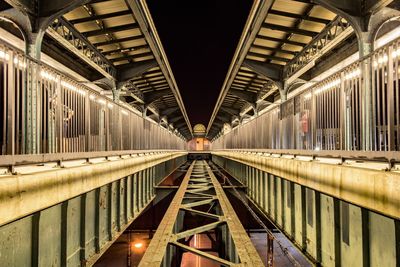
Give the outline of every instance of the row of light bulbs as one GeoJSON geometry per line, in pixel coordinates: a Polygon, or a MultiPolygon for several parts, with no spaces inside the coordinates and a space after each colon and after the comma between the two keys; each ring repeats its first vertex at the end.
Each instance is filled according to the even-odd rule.
{"type": "MultiPolygon", "coordinates": [[[[322,86],[317,88],[313,91],[316,95],[331,89],[336,87],[340,85],[341,81],[340,77],[339,79],[335,79],[327,83],[322,86]]],[[[346,80],[350,80],[360,76],[361,72],[360,69],[356,69],[346,74],[344,78],[346,80]]],[[[312,92],[310,92],[304,95],[304,99],[310,99],[312,96],[312,92]]]]}

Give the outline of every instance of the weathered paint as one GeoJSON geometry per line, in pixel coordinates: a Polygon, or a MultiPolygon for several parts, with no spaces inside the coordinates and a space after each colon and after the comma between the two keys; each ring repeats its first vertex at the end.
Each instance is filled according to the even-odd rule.
{"type": "MultiPolygon", "coordinates": [[[[169,174],[186,161],[186,154],[176,157],[166,158],[164,162],[146,162],[146,169],[141,169],[137,172],[118,179],[113,177],[113,174],[107,173],[109,182],[98,187],[29,215],[6,224],[0,227],[0,266],[91,266],[118,237],[126,228],[146,207],[155,198],[153,188],[157,179],[160,180],[169,174]],[[134,209],[135,203],[142,203],[134,209]],[[146,200],[143,199],[146,194],[146,200]]],[[[53,190],[57,192],[60,185],[54,184],[53,190]]],[[[90,166],[96,168],[96,164],[90,166]]],[[[44,199],[48,196],[42,195],[44,199]]]]}
{"type": "Polygon", "coordinates": [[[188,154],[184,152],[170,152],[151,155],[146,155],[118,160],[84,165],[78,167],[62,168],[49,171],[27,174],[20,174],[5,176],[0,179],[0,208],[1,212],[0,221],[0,226],[4,224],[15,220],[22,217],[44,209],[80,195],[142,170],[155,166],[160,163],[178,158],[188,154]]]}
{"type": "Polygon", "coordinates": [[[242,153],[230,151],[214,151],[211,155],[219,156],[233,160],[274,175],[302,185],[320,192],[354,204],[386,215],[395,218],[400,218],[400,194],[398,194],[398,188],[400,188],[400,173],[391,171],[386,171],[342,165],[329,164],[312,161],[306,161],[283,158],[279,158],[264,156],[256,154],[242,153]]]}
{"type": "MultiPolygon", "coordinates": [[[[310,260],[323,266],[398,266],[400,262],[400,221],[342,200],[281,176],[276,175],[232,159],[213,155],[213,161],[226,170],[239,181],[252,187],[251,192],[248,196],[293,242],[296,246],[308,256],[310,260]],[[262,179],[263,181],[256,181],[248,182],[252,179],[248,175],[261,170],[265,175],[257,175],[255,179],[262,179]]],[[[318,181],[318,178],[308,177],[318,181]]],[[[302,179],[293,179],[297,181],[302,181],[302,179]]],[[[356,173],[358,169],[352,168],[356,173]]],[[[316,162],[314,168],[318,167],[316,162]]],[[[332,166],[338,168],[342,166],[332,166]]]]}

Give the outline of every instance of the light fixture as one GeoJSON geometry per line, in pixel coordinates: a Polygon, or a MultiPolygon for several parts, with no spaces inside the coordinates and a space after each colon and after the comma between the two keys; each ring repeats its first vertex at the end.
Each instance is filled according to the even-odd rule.
{"type": "Polygon", "coordinates": [[[139,242],[137,243],[135,243],[134,246],[136,248],[142,248],[143,247],[143,243],[139,242]]]}

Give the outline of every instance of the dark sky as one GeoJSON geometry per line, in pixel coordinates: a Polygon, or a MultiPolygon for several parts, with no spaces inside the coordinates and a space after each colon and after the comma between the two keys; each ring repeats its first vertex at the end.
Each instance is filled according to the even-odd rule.
{"type": "Polygon", "coordinates": [[[237,46],[253,1],[248,0],[153,0],[147,1],[153,19],[179,88],[192,126],[198,122],[207,125],[237,46]]]}

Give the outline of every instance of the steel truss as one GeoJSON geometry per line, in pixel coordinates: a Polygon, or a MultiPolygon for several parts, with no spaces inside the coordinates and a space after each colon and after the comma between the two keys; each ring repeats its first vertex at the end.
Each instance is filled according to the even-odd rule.
{"type": "Polygon", "coordinates": [[[292,75],[298,77],[307,70],[300,71],[304,68],[309,64],[319,58],[324,54],[332,50],[332,48],[342,41],[348,37],[353,33],[353,29],[349,23],[343,18],[338,16],[329,24],[325,27],[323,31],[316,36],[307,46],[286,65],[285,70],[285,78],[293,81],[292,75]],[[295,74],[301,71],[300,75],[295,74]]]}
{"type": "Polygon", "coordinates": [[[194,161],[191,165],[180,186],[171,204],[159,226],[139,266],[180,266],[184,251],[206,258],[223,266],[264,266],[262,261],[237,216],[225,194],[222,187],[208,165],[205,161],[194,161]],[[201,233],[205,233],[210,240],[212,245],[210,250],[218,253],[217,255],[208,253],[201,249],[191,246],[191,241],[194,236],[201,233]],[[191,216],[196,219],[196,227],[192,228],[187,228],[186,219],[191,216]]]}
{"type": "Polygon", "coordinates": [[[110,79],[115,79],[116,75],[116,70],[112,62],[99,52],[89,41],[89,40],[76,30],[73,25],[61,17],[48,27],[47,33],[53,38],[65,46],[70,50],[80,57],[88,64],[93,67],[102,74],[106,77],[110,79]]]}

